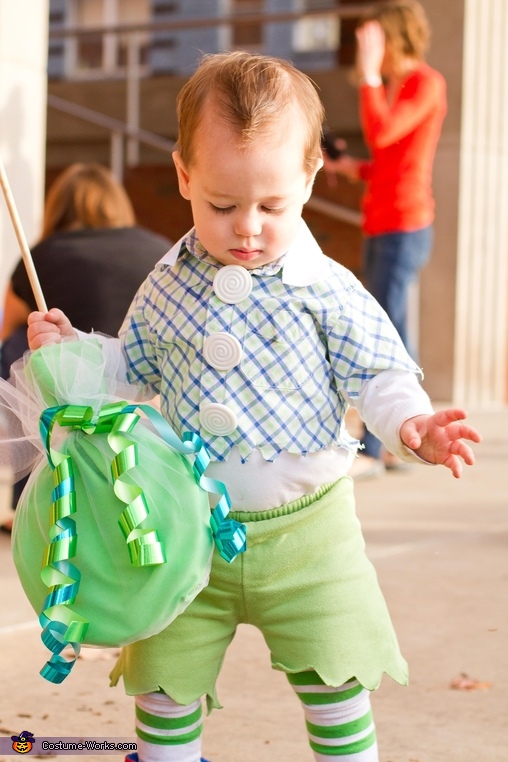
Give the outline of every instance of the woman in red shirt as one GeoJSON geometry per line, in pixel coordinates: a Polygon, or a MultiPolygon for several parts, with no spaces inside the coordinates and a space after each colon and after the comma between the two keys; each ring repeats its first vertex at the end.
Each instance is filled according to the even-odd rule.
{"type": "MultiPolygon", "coordinates": [[[[423,61],[429,39],[429,27],[423,8],[416,0],[388,0],[373,7],[363,18],[357,30],[357,69],[360,81],[359,94],[362,131],[371,156],[368,162],[346,155],[334,161],[324,155],[325,171],[344,175],[352,180],[365,180],[366,188],[362,201],[364,242],[364,276],[366,286],[389,315],[409,352],[415,357],[416,351],[410,344],[407,327],[408,288],[430,256],[433,235],[434,203],[431,186],[433,160],[446,109],[446,89],[444,77],[423,61]]],[[[381,443],[366,431],[363,463],[357,473],[382,471],[381,443]]]]}

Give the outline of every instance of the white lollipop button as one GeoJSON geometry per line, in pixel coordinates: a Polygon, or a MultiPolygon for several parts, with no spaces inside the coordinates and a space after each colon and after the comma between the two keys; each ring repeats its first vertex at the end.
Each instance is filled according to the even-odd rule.
{"type": "Polygon", "coordinates": [[[230,370],[240,363],[242,356],[242,349],[239,341],[233,335],[223,332],[218,332],[207,337],[204,342],[203,347],[203,354],[205,359],[209,365],[218,370],[230,370]]]}
{"type": "Polygon", "coordinates": [[[214,278],[213,285],[215,293],[220,300],[228,304],[235,304],[240,302],[247,298],[250,294],[252,289],[252,277],[246,269],[238,265],[227,265],[218,270],[214,278]]]}
{"type": "Polygon", "coordinates": [[[209,433],[219,436],[225,436],[233,433],[237,429],[238,423],[236,414],[229,408],[225,405],[218,403],[207,403],[201,407],[199,414],[199,419],[202,426],[209,433]]]}

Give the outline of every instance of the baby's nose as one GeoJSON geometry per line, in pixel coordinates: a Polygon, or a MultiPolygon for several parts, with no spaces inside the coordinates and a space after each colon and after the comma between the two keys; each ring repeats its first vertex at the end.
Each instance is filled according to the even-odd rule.
{"type": "Polygon", "coordinates": [[[260,235],[262,228],[261,220],[259,215],[256,211],[247,213],[239,214],[235,222],[235,233],[240,236],[248,238],[249,237],[260,235]]]}

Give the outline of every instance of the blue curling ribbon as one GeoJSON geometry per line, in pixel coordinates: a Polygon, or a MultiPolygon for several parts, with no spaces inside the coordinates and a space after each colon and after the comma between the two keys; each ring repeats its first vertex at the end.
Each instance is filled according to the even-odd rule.
{"type": "Polygon", "coordinates": [[[232,562],[238,554],[246,550],[246,529],[245,525],[233,519],[227,518],[231,507],[231,501],[225,485],[219,481],[203,475],[210,461],[208,453],[200,437],[195,434],[185,433],[183,438],[185,442],[190,441],[194,448],[196,455],[193,467],[198,478],[198,482],[202,488],[209,492],[221,495],[219,500],[212,511],[210,522],[215,542],[221,556],[228,562],[232,562]]]}
{"type": "Polygon", "coordinates": [[[186,455],[194,455],[193,471],[201,488],[208,492],[220,496],[217,503],[211,512],[210,524],[216,546],[222,558],[231,563],[238,555],[246,550],[247,546],[246,539],[247,531],[244,524],[228,517],[231,506],[231,501],[226,486],[220,481],[206,477],[204,473],[210,461],[209,455],[201,438],[196,433],[185,432],[181,440],[160,413],[150,406],[141,404],[125,407],[124,412],[140,409],[152,423],[163,440],[179,453],[186,455]]]}

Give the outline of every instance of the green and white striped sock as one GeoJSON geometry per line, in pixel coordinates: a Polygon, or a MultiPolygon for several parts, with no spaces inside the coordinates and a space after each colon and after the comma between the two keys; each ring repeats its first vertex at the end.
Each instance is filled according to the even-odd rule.
{"type": "Polygon", "coordinates": [[[139,762],[200,762],[201,756],[201,736],[203,727],[202,710],[201,702],[198,700],[187,706],[179,705],[161,691],[147,694],[136,696],[136,734],[138,738],[138,750],[139,762]]]}
{"type": "Polygon", "coordinates": [[[314,671],[300,673],[287,675],[289,681],[301,701],[304,710],[309,741],[316,760],[320,762],[330,762],[331,758],[343,762],[378,762],[378,755],[375,729],[370,704],[370,693],[354,678],[340,687],[327,687],[314,671]]]}

